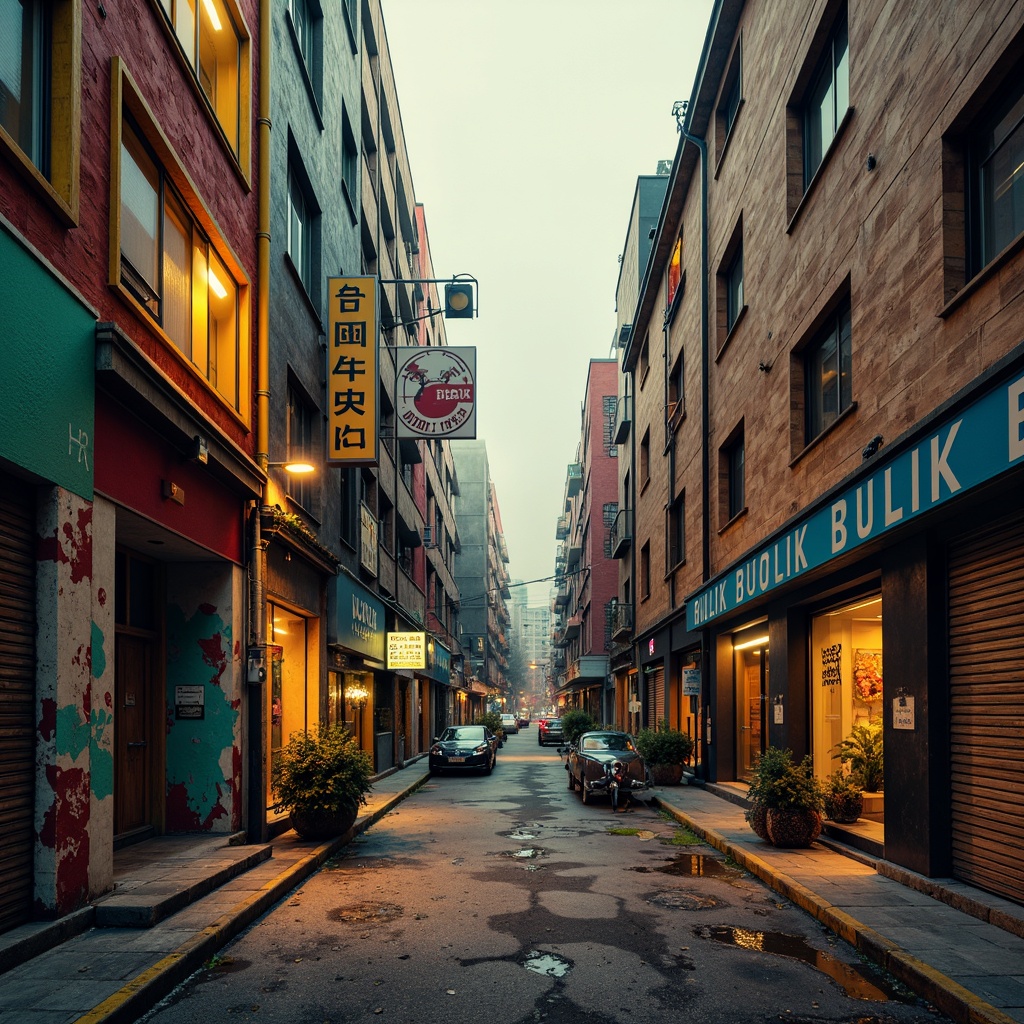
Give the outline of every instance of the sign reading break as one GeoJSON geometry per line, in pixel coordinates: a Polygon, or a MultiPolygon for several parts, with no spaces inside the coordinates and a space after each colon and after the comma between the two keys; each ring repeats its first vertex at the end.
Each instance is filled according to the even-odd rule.
{"type": "Polygon", "coordinates": [[[327,347],[328,442],[327,463],[338,465],[374,465],[378,464],[379,420],[378,392],[379,384],[378,310],[377,280],[373,277],[328,278],[329,316],[327,347]]]}
{"type": "Polygon", "coordinates": [[[426,634],[422,632],[387,632],[387,669],[424,669],[426,665],[426,646],[425,642],[426,634]]]}

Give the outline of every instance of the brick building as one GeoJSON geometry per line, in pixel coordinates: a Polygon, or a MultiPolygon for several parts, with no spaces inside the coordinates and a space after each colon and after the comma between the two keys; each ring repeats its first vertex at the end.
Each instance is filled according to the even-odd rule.
{"type": "Polygon", "coordinates": [[[1018,711],[1024,692],[1024,176],[1024,3],[937,3],[925,8],[828,0],[786,5],[723,0],[716,4],[691,98],[679,111],[679,148],[622,364],[635,386],[636,657],[672,722],[695,731],[708,780],[743,780],[766,744],[811,754],[819,778],[835,767],[834,746],[857,725],[882,731],[885,756],[884,800],[846,837],[887,860],[930,876],[950,875],[1021,902],[1020,850],[1024,837],[1024,751],[1018,711]]]}

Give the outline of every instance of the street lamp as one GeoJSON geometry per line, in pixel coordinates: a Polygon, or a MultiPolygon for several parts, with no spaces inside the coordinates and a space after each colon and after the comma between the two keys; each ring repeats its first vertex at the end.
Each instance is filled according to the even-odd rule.
{"type": "Polygon", "coordinates": [[[310,474],[316,472],[316,467],[311,463],[305,460],[298,459],[281,462],[267,462],[267,468],[282,468],[288,473],[294,475],[299,475],[310,474]]]}

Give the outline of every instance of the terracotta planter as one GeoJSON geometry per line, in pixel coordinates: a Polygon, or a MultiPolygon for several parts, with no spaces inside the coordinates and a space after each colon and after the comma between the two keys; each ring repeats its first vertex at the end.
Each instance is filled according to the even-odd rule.
{"type": "Polygon", "coordinates": [[[297,834],[304,839],[317,840],[339,837],[349,831],[357,818],[358,812],[357,807],[345,807],[335,813],[306,809],[294,808],[290,813],[290,821],[297,834]]]}
{"type": "Polygon", "coordinates": [[[752,829],[759,838],[766,842],[770,842],[767,826],[767,808],[761,804],[755,803],[749,809],[746,813],[746,818],[752,829]]]}
{"type": "Polygon", "coordinates": [[[820,836],[822,826],[822,816],[819,812],[800,809],[786,809],[770,808],[767,813],[767,824],[768,838],[772,845],[783,847],[808,847],[820,836]]]}
{"type": "Polygon", "coordinates": [[[656,785],[678,785],[682,779],[683,771],[683,764],[658,764],[649,766],[651,781],[656,785]]]}

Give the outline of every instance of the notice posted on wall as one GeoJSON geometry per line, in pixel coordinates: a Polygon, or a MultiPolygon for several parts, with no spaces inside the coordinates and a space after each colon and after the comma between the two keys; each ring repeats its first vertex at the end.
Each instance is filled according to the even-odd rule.
{"type": "Polygon", "coordinates": [[[203,685],[176,685],[175,690],[175,719],[203,719],[205,710],[205,689],[203,685]]]}
{"type": "Polygon", "coordinates": [[[911,696],[904,696],[893,699],[893,729],[914,731],[915,727],[915,710],[914,706],[915,698],[911,696]]]}

